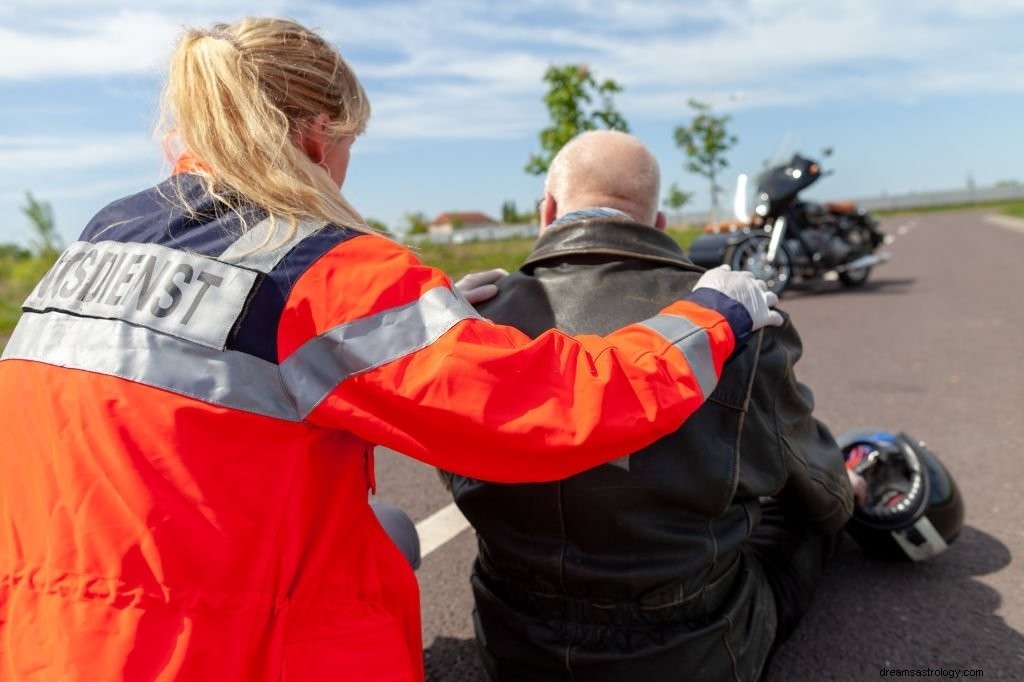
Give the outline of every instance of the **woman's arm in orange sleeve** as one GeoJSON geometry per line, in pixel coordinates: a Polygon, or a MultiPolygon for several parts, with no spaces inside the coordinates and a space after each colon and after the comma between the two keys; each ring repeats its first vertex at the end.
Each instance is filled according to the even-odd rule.
{"type": "Polygon", "coordinates": [[[324,427],[341,428],[439,467],[473,477],[509,482],[559,479],[635,451],[676,428],[709,396],[736,341],[728,316],[691,302],[679,301],[652,320],[628,326],[606,337],[571,337],[553,330],[531,340],[519,331],[484,320],[453,291],[446,275],[420,263],[408,250],[385,239],[371,236],[350,239],[326,254],[301,277],[287,302],[279,334],[282,375],[307,421],[324,427]]]}

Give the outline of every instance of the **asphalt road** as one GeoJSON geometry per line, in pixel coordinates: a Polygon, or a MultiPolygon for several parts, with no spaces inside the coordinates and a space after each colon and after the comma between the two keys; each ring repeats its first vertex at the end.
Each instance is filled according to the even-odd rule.
{"type": "MultiPolygon", "coordinates": [[[[891,262],[876,269],[865,288],[845,291],[837,282],[800,287],[786,293],[781,306],[792,315],[806,346],[797,376],[814,390],[818,416],[836,432],[868,425],[903,431],[926,442],[952,471],[966,499],[967,517],[961,536],[944,555],[921,565],[892,565],[867,559],[852,542],[846,542],[820,590],[814,608],[772,664],[768,680],[879,680],[882,668],[942,672],[981,669],[984,679],[1024,680],[1024,502],[1024,232],[1021,225],[998,222],[980,212],[927,214],[883,220],[882,230],[894,237],[891,262]]],[[[418,573],[422,599],[424,646],[428,680],[452,682],[484,680],[473,642],[468,574],[475,551],[472,530],[464,530],[428,553],[418,573]]],[[[430,466],[379,449],[377,471],[379,498],[399,504],[419,523],[451,502],[430,466]]]]}

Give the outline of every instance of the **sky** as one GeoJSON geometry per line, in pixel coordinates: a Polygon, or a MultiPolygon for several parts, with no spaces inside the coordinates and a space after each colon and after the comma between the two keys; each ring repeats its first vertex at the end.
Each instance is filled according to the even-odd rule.
{"type": "Polygon", "coordinates": [[[523,171],[530,154],[540,152],[538,134],[549,122],[542,77],[549,65],[586,64],[599,79],[612,78],[624,88],[613,100],[633,132],[650,146],[661,167],[663,189],[674,183],[695,194],[688,211],[709,207],[708,180],[684,170],[685,156],[673,143],[674,128],[692,122],[691,98],[708,103],[739,141],[727,153],[723,184],[797,151],[814,157],[826,146],[835,151],[822,165],[835,171],[808,191],[812,199],[852,199],[1024,181],[1024,0],[515,0],[375,0],[312,2],[153,0],[143,4],[103,0],[4,0],[0,7],[0,242],[26,244],[34,234],[23,212],[27,192],[52,206],[61,236],[72,242],[92,215],[109,202],[159,182],[169,169],[154,132],[165,64],[181,30],[253,15],[288,17],[316,29],[337,47],[365,85],[374,110],[366,133],[357,140],[343,193],[364,214],[401,232],[407,213],[422,212],[429,218],[446,211],[481,211],[498,218],[506,200],[528,210],[542,195],[543,179],[523,171]]]}

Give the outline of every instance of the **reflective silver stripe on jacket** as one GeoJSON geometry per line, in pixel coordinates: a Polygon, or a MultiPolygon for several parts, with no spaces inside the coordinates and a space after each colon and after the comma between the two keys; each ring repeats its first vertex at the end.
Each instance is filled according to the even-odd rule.
{"type": "Polygon", "coordinates": [[[227,261],[268,274],[290,251],[295,245],[324,227],[326,223],[309,220],[299,221],[294,234],[284,241],[273,233],[286,233],[290,228],[289,220],[282,218],[272,219],[268,217],[247,230],[219,256],[220,260],[227,261]]]}
{"type": "Polygon", "coordinates": [[[26,312],[4,352],[3,359],[24,359],[115,376],[234,409],[292,421],[302,420],[343,380],[424,348],[462,319],[481,317],[462,298],[442,286],[427,292],[416,302],[339,326],[305,343],[280,366],[248,354],[230,350],[218,351],[116,320],[82,318],[51,311],[44,314],[26,312]]]}
{"type": "Polygon", "coordinates": [[[685,317],[661,314],[640,323],[666,338],[683,353],[702,392],[702,399],[707,399],[718,384],[718,376],[715,369],[710,340],[705,329],[695,324],[685,317]]]}
{"type": "Polygon", "coordinates": [[[80,241],[70,246],[38,284],[23,305],[24,309],[38,312],[56,310],[94,318],[119,319],[214,349],[223,349],[259,277],[257,272],[205,256],[154,244],[107,241],[93,243],[80,241]]]}
{"type": "Polygon", "coordinates": [[[463,298],[447,288],[437,287],[426,292],[415,302],[338,326],[305,343],[282,363],[281,370],[286,385],[298,404],[300,413],[307,415],[339,384],[350,377],[370,370],[428,346],[461,320],[481,317],[463,298]]]}
{"type": "Polygon", "coordinates": [[[45,313],[25,312],[3,353],[3,359],[23,359],[114,376],[180,394],[225,407],[297,422],[301,417],[282,383],[277,365],[248,354],[230,350],[220,351],[117,320],[84,318],[52,311],[45,313]]]}

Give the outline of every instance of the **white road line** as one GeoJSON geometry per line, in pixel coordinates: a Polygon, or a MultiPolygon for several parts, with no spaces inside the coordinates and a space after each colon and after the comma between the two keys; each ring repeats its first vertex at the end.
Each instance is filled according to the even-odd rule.
{"type": "Polygon", "coordinates": [[[911,230],[917,227],[919,221],[916,219],[910,219],[907,223],[900,225],[897,229],[897,233],[900,235],[904,235],[908,234],[911,230]]]}
{"type": "Polygon", "coordinates": [[[415,525],[420,541],[420,551],[421,557],[425,557],[429,554],[443,545],[467,528],[469,524],[453,502],[415,525]]]}

